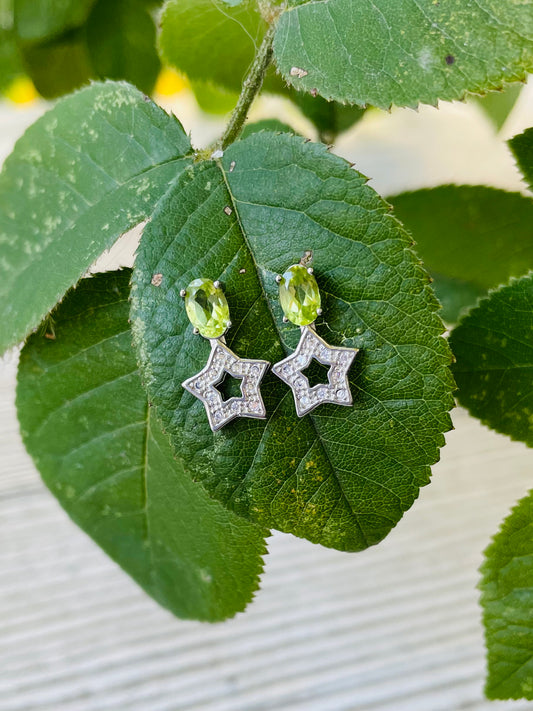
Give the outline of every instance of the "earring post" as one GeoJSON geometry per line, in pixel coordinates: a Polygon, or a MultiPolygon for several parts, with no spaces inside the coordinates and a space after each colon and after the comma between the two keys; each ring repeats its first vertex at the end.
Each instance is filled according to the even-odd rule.
{"type": "Polygon", "coordinates": [[[300,260],[300,265],[310,268],[313,261],[313,251],[311,250],[306,250],[303,254],[300,260]]]}

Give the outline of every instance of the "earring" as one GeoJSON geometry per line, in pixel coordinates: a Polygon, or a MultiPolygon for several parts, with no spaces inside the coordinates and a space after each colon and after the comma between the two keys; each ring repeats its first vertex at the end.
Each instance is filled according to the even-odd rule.
{"type": "Polygon", "coordinates": [[[211,342],[211,352],[205,366],[200,372],[183,382],[182,386],[204,404],[210,426],[213,431],[217,431],[236,417],[266,418],[266,411],[260,392],[260,382],[270,363],[264,360],[246,359],[240,358],[225,345],[224,335],[231,325],[227,301],[219,282],[206,279],[196,279],[180,292],[181,297],[185,299],[185,308],[195,334],[200,334],[211,342]],[[241,389],[242,397],[233,397],[225,401],[216,386],[222,382],[226,374],[241,380],[241,389]]]}
{"type": "Polygon", "coordinates": [[[295,351],[290,356],[272,366],[272,371],[293,390],[297,416],[302,417],[322,403],[330,403],[349,406],[353,404],[348,378],[348,372],[359,349],[329,346],[315,331],[315,318],[322,313],[320,293],[311,265],[312,251],[304,254],[300,263],[290,266],[283,275],[278,275],[275,280],[279,285],[280,302],[285,315],[284,322],[291,322],[301,327],[301,338],[295,351]],[[324,365],[329,366],[328,383],[311,386],[308,379],[303,372],[310,364],[313,359],[324,365]]]}

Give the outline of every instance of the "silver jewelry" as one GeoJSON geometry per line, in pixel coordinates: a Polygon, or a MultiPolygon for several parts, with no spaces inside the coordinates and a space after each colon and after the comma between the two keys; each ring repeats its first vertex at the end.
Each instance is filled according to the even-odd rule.
{"type": "MultiPolygon", "coordinates": [[[[224,334],[232,323],[227,319],[222,323],[213,318],[202,321],[195,316],[194,305],[190,308],[188,303],[187,311],[195,331],[209,339],[211,346],[211,352],[204,368],[199,372],[183,382],[182,386],[204,404],[210,426],[213,431],[217,431],[237,417],[244,417],[265,419],[266,411],[260,391],[260,383],[270,364],[268,361],[241,358],[231,351],[225,344],[224,334]],[[224,400],[221,393],[216,386],[222,382],[226,374],[241,380],[240,388],[242,396],[224,400]],[[217,334],[221,331],[220,335],[213,336],[204,334],[217,334]]],[[[180,292],[184,298],[197,298],[196,307],[200,303],[204,310],[203,315],[212,305],[211,314],[225,309],[229,315],[227,303],[219,283],[204,279],[197,280],[180,292]]]]}
{"type": "Polygon", "coordinates": [[[301,326],[301,338],[295,351],[288,357],[272,366],[272,371],[291,388],[293,392],[297,415],[301,417],[308,413],[320,404],[327,403],[351,406],[353,402],[347,375],[350,367],[359,349],[333,347],[326,343],[316,332],[313,326],[301,326]],[[330,366],[328,373],[328,383],[315,385],[311,387],[308,379],[303,372],[310,364],[313,358],[322,364],[330,366]]]}
{"type": "Polygon", "coordinates": [[[290,355],[272,366],[272,371],[292,389],[297,415],[303,417],[319,405],[327,403],[349,406],[354,405],[348,379],[348,372],[357,354],[359,349],[331,346],[315,332],[315,318],[322,313],[319,290],[312,270],[309,266],[312,256],[310,252],[306,252],[300,264],[291,266],[283,275],[277,275],[276,280],[280,288],[280,297],[286,320],[300,325],[301,337],[296,350],[290,355]],[[311,386],[304,372],[313,359],[329,367],[327,383],[311,386]]]}

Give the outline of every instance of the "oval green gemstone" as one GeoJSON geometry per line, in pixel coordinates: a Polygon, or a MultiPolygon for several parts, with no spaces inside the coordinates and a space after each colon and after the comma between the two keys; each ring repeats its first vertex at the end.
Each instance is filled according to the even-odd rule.
{"type": "Polygon", "coordinates": [[[315,277],[307,271],[307,268],[300,264],[296,264],[289,267],[282,276],[279,286],[280,303],[287,319],[297,325],[303,326],[311,324],[316,320],[321,303],[320,292],[315,277]]]}
{"type": "Polygon", "coordinates": [[[193,326],[206,338],[217,338],[223,335],[229,324],[229,307],[225,296],[221,288],[215,286],[212,280],[206,279],[196,279],[190,283],[186,289],[185,300],[185,306],[188,317],[193,326]]]}

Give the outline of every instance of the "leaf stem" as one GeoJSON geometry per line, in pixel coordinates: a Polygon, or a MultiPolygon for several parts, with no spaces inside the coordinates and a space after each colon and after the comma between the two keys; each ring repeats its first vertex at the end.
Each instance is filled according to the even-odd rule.
{"type": "Polygon", "coordinates": [[[273,47],[273,41],[275,29],[275,23],[272,23],[268,28],[249,72],[244,81],[237,105],[233,111],[224,132],[220,142],[220,147],[224,150],[237,139],[243,128],[251,105],[255,97],[261,89],[265,74],[272,59],[273,47]]]}

